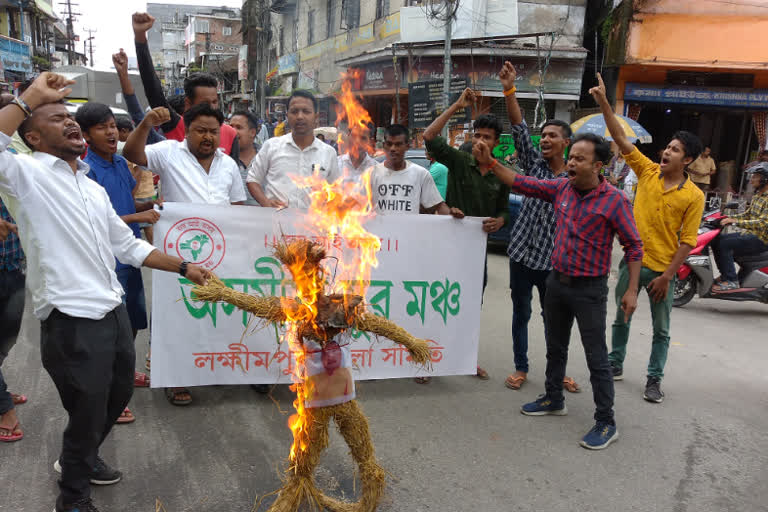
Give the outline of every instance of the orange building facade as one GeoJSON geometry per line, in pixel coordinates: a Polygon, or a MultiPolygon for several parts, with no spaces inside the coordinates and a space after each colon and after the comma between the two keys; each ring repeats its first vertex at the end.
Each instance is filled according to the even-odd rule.
{"type": "Polygon", "coordinates": [[[616,108],[637,119],[654,135],[654,141],[645,153],[654,154],[665,145],[675,130],[686,129],[698,134],[719,162],[726,162],[726,172],[720,172],[716,182],[721,190],[738,190],[741,184],[739,169],[759,148],[766,148],[765,127],[768,105],[768,10],[766,6],[748,5],[707,0],[625,0],[611,13],[605,64],[617,67],[616,86],[616,108]]]}

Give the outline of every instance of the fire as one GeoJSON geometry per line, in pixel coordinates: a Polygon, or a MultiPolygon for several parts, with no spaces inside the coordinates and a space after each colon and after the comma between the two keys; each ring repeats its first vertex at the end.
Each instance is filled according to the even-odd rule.
{"type": "MultiPolygon", "coordinates": [[[[352,80],[356,80],[362,77],[362,71],[358,69],[351,69],[346,73],[342,73],[342,90],[337,98],[336,113],[337,117],[336,122],[337,129],[345,120],[349,131],[348,141],[344,148],[356,161],[360,156],[360,150],[372,155],[375,151],[370,136],[370,127],[373,123],[371,117],[352,92],[352,80]],[[361,137],[361,134],[368,134],[364,141],[361,137]]],[[[345,142],[339,129],[338,142],[340,149],[345,142]]]]}
{"type": "MultiPolygon", "coordinates": [[[[297,395],[294,404],[296,413],[289,418],[289,425],[294,439],[289,457],[294,464],[310,445],[307,427],[308,415],[304,404],[312,394],[307,384],[303,338],[308,336],[323,345],[332,337],[318,322],[318,300],[323,296],[342,294],[345,307],[348,299],[355,296],[364,297],[370,282],[371,269],[378,266],[377,254],[381,246],[380,238],[364,229],[364,224],[375,216],[371,195],[369,173],[364,173],[361,184],[341,179],[331,184],[319,176],[292,177],[297,186],[309,191],[310,204],[305,225],[314,235],[328,241],[328,255],[338,258],[325,261],[326,251],[311,250],[311,245],[293,244],[277,249],[291,252],[283,259],[294,279],[296,290],[296,301],[284,299],[282,304],[286,312],[287,324],[286,339],[296,358],[292,389],[297,395]],[[337,277],[332,281],[327,278],[331,275],[337,277]],[[328,270],[322,265],[333,265],[328,270]]],[[[350,77],[345,76],[340,102],[344,105],[342,115],[348,120],[354,134],[357,128],[367,130],[371,118],[351,93],[350,77]]],[[[349,152],[357,150],[357,145],[353,144],[349,152]]]]}

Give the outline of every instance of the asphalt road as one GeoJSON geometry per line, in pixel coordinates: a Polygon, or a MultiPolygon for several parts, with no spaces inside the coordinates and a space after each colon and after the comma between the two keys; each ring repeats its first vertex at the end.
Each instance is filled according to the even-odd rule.
{"type": "MultiPolygon", "coordinates": [[[[544,356],[543,330],[537,302],[531,324],[530,379],[519,392],[504,388],[504,378],[513,368],[507,257],[493,253],[489,259],[490,282],[485,297],[479,362],[492,374],[489,382],[470,377],[441,377],[424,386],[407,379],[358,383],[359,401],[370,419],[377,456],[389,473],[387,494],[379,511],[549,511],[650,511],[683,512],[768,510],[768,371],[768,305],[698,300],[673,312],[672,341],[663,388],[668,396],[663,404],[650,404],[641,399],[652,332],[647,298],[642,299],[634,320],[624,381],[616,384],[616,415],[621,439],[603,452],[589,452],[577,444],[592,424],[593,404],[583,352],[575,332],[568,371],[586,390],[567,397],[569,416],[531,418],[519,414],[519,406],[543,392],[544,356]]],[[[151,512],[161,502],[167,512],[206,511],[250,511],[259,497],[280,487],[281,468],[292,439],[286,423],[292,397],[284,386],[274,391],[275,402],[247,387],[220,386],[195,390],[195,404],[182,408],[169,405],[161,390],[137,389],[131,405],[138,419],[133,425],[117,426],[102,448],[102,457],[126,473],[122,483],[94,489],[93,496],[102,511],[151,512]]],[[[2,369],[12,391],[27,393],[31,402],[17,409],[26,436],[21,442],[0,446],[0,511],[51,511],[57,491],[53,462],[57,458],[66,417],[52,383],[39,362],[39,326],[28,309],[21,337],[2,369]]],[[[329,494],[353,498],[360,485],[354,481],[355,469],[342,439],[334,433],[316,477],[329,494]]],[[[147,334],[143,332],[136,343],[141,366],[147,345],[147,334]]],[[[616,308],[609,300],[609,319],[616,308]]],[[[266,498],[262,510],[274,499],[266,498]]]]}

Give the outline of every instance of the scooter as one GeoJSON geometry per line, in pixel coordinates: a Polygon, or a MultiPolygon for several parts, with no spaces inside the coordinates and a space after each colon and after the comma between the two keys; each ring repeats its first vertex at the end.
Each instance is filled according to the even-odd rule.
{"type": "MultiPolygon", "coordinates": [[[[768,252],[734,258],[740,269],[738,275],[740,288],[723,292],[712,292],[711,288],[714,282],[714,266],[712,260],[710,246],[723,229],[719,222],[725,217],[718,209],[705,212],[697,239],[697,246],[690,253],[684,264],[678,269],[673,300],[674,307],[681,307],[691,301],[696,294],[703,298],[737,301],[753,301],[768,303],[768,252]]],[[[737,206],[737,203],[726,205],[726,208],[737,206]]]]}

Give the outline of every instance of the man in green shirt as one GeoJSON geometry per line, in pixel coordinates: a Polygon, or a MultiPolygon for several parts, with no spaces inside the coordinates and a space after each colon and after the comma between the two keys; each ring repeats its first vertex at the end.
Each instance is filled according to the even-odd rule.
{"type": "Polygon", "coordinates": [[[442,197],[445,201],[446,196],[448,175],[448,168],[444,165],[437,161],[428,153],[425,154],[430,163],[429,171],[434,181],[436,186],[442,197]]]}
{"type": "MultiPolygon", "coordinates": [[[[456,102],[443,112],[423,133],[427,151],[434,159],[449,168],[446,192],[446,202],[448,206],[457,208],[469,216],[485,217],[482,229],[488,233],[496,232],[509,222],[509,187],[503,184],[488,166],[480,165],[474,155],[459,150],[450,146],[444,138],[438,135],[454,113],[462,108],[470,108],[476,99],[474,91],[467,88],[456,102]]],[[[477,117],[473,123],[473,151],[478,142],[484,142],[489,148],[497,147],[503,128],[500,121],[492,115],[484,114],[477,117]]],[[[476,375],[483,380],[489,379],[487,372],[478,366],[476,375]]],[[[487,258],[486,261],[483,282],[483,291],[487,283],[487,258]]]]}

